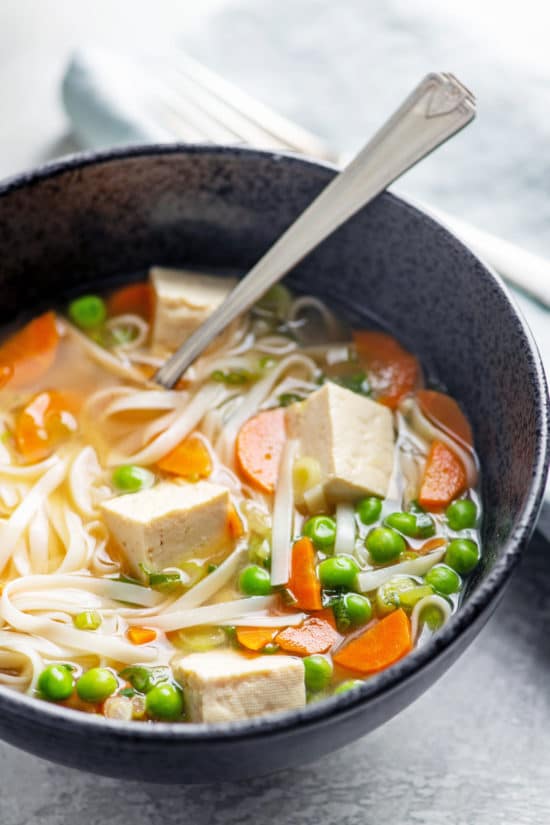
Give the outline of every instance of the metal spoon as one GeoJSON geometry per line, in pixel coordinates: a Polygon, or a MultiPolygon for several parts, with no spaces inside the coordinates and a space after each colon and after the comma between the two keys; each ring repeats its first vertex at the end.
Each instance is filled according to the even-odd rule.
{"type": "Polygon", "coordinates": [[[450,73],[431,73],[424,78],[383,126],[343,171],[334,178],[238,284],[223,303],[185,342],[155,374],[154,381],[169,389],[215,337],[237,316],[248,309],[273,285],[313,249],[354,214],[416,163],[475,118],[475,96],[450,73]]]}

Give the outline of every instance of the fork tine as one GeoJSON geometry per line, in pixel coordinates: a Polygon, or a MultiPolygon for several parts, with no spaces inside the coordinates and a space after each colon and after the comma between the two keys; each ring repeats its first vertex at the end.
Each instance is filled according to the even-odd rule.
{"type": "Polygon", "coordinates": [[[257,145],[273,148],[284,148],[318,157],[335,160],[335,157],[318,138],[280,115],[248,95],[235,86],[187,55],[177,51],[168,57],[158,59],[157,64],[161,72],[171,78],[169,85],[173,86],[175,78],[179,77],[181,82],[178,88],[186,98],[192,97],[198,107],[210,117],[212,121],[222,125],[234,133],[236,139],[257,145]]]}

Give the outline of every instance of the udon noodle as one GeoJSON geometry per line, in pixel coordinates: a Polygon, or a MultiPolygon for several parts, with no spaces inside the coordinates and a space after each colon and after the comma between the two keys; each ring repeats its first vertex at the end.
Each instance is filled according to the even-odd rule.
{"type": "MultiPolygon", "coordinates": [[[[469,426],[457,404],[444,394],[424,389],[419,362],[389,335],[350,331],[318,297],[293,295],[279,286],[223,334],[191,368],[173,391],[156,387],[152,376],[171,347],[155,343],[163,297],[154,278],[151,284],[132,285],[106,297],[85,296],[14,331],[0,347],[1,386],[0,395],[0,684],[84,710],[122,719],[218,721],[293,707],[350,688],[391,664],[438,630],[457,608],[463,581],[478,561],[479,498],[476,492],[478,469],[469,426]],[[140,521],[154,490],[182,497],[179,533],[171,550],[171,520],[167,520],[157,549],[138,562],[131,531],[153,529],[140,521]],[[190,538],[199,507],[189,507],[183,497],[201,494],[201,541],[190,538]],[[244,691],[239,662],[257,679],[253,702],[244,691]],[[228,518],[222,535],[215,525],[222,497],[228,518]],[[134,498],[138,512],[124,515],[119,535],[117,506],[129,507],[134,498]],[[308,443],[323,445],[316,455],[308,453],[308,443]],[[258,695],[271,695],[264,707],[258,695]]],[[[184,324],[199,323],[205,312],[185,305],[184,324]]],[[[181,274],[182,296],[186,295],[186,275],[181,274]]]]}

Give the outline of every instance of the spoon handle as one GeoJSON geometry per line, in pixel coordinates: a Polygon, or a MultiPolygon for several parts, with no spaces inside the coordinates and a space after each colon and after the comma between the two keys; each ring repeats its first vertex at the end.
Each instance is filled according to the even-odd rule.
{"type": "Polygon", "coordinates": [[[406,171],[472,120],[475,115],[475,97],[451,73],[433,73],[427,75],[383,126],[343,171],[334,178],[238,284],[223,303],[183,344],[156,373],[154,380],[168,388],[173,386],[182,374],[213,339],[237,316],[248,309],[309,252],[354,214],[406,171]]]}

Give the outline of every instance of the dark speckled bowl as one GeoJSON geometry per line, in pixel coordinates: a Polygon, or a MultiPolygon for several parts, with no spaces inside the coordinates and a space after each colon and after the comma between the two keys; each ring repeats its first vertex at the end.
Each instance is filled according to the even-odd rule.
{"type": "MultiPolygon", "coordinates": [[[[0,688],[0,735],[16,746],[68,765],[115,776],[162,782],[203,782],[241,778],[298,765],[344,745],[383,723],[427,689],[465,649],[494,609],[534,527],[546,475],[548,444],[548,406],[544,375],[534,341],[499,280],[451,234],[416,208],[386,193],[341,228],[294,271],[290,280],[296,288],[320,295],[350,319],[361,324],[373,316],[382,319],[463,404],[471,420],[481,461],[485,510],[483,560],[460,611],[431,642],[354,691],[295,712],[217,726],[117,723],[71,711],[0,688]]],[[[140,148],[73,158],[20,177],[0,187],[0,321],[7,322],[76,289],[144,270],[150,263],[234,268],[244,272],[333,177],[334,169],[300,159],[236,149],[173,146],[140,148]]]]}

